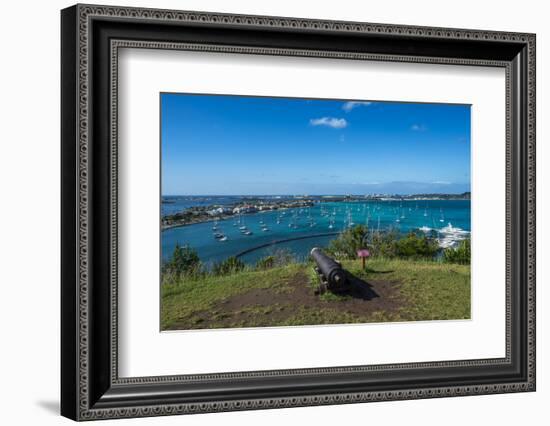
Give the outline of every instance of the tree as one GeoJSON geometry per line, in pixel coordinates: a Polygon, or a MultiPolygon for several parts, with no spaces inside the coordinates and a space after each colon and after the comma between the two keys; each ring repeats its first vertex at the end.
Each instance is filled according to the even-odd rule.
{"type": "Polygon", "coordinates": [[[397,256],[403,258],[422,258],[433,259],[439,248],[437,242],[432,238],[422,235],[420,236],[413,232],[410,232],[407,236],[396,241],[396,249],[395,251],[397,256]]]}
{"type": "Polygon", "coordinates": [[[200,259],[196,251],[187,245],[181,246],[177,242],[172,255],[165,267],[166,272],[177,275],[192,275],[200,272],[201,266],[200,259]]]}
{"type": "Polygon", "coordinates": [[[396,256],[398,233],[394,230],[390,230],[385,232],[379,232],[373,233],[370,239],[368,247],[372,257],[377,257],[394,258],[396,256]]]}
{"type": "Polygon", "coordinates": [[[368,232],[367,227],[363,225],[357,225],[348,229],[347,229],[340,234],[337,239],[331,241],[329,245],[328,251],[340,257],[345,257],[351,259],[355,259],[357,256],[357,251],[362,248],[365,248],[366,239],[368,232]]]}
{"type": "Polygon", "coordinates": [[[466,264],[470,264],[471,258],[471,244],[470,239],[465,239],[459,243],[458,247],[454,248],[446,248],[443,254],[443,258],[444,262],[451,263],[466,264]]]}
{"type": "Polygon", "coordinates": [[[332,241],[329,245],[328,251],[334,255],[351,259],[357,258],[357,251],[362,248],[368,248],[372,257],[400,258],[433,259],[437,253],[439,249],[436,239],[432,237],[424,235],[419,235],[414,232],[402,237],[394,230],[379,233],[379,232],[368,234],[367,228],[361,224],[346,230],[336,239],[332,241]]]}

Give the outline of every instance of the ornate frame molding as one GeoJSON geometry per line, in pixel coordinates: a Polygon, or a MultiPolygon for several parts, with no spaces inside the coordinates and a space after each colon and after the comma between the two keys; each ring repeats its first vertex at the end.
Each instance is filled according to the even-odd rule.
{"type": "MultiPolygon", "coordinates": [[[[74,286],[76,309],[65,321],[74,316],[77,335],[72,345],[77,352],[74,368],[75,381],[70,388],[77,393],[76,406],[63,409],[67,416],[81,420],[269,408],[438,397],[526,391],[535,390],[535,38],[533,34],[361,23],[257,16],[235,15],[133,8],[78,5],[65,14],[74,26],[70,31],[76,38],[75,53],[76,125],[75,139],[63,142],[75,145],[76,163],[75,177],[76,203],[73,207],[76,217],[76,250],[71,257],[76,263],[76,279],[65,284],[64,291],[70,286],[74,286]],[[94,371],[90,364],[93,336],[91,332],[90,299],[91,240],[92,186],[90,121],[92,90],[91,76],[92,22],[98,19],[164,24],[218,25],[228,27],[323,32],[329,34],[353,34],[422,39],[481,41],[489,43],[503,42],[525,46],[526,52],[526,155],[525,162],[527,177],[524,198],[526,205],[526,310],[526,380],[493,384],[415,388],[368,392],[344,392],[297,396],[276,396],[267,398],[223,399],[207,402],[181,402],[134,406],[100,405],[90,388],[90,376],[94,371]]],[[[285,376],[323,375],[421,368],[464,367],[511,364],[512,320],[511,256],[512,252],[512,164],[514,160],[511,143],[515,129],[511,128],[514,89],[512,61],[428,56],[418,56],[305,49],[237,46],[178,42],[111,39],[110,44],[110,156],[111,160],[110,185],[110,331],[111,357],[109,371],[110,386],[168,384],[173,383],[285,376]],[[185,376],[172,376],[120,379],[117,372],[117,185],[117,121],[118,53],[119,48],[143,48],[189,50],[243,54],[284,55],[382,61],[415,62],[504,67],[506,71],[507,135],[506,191],[507,195],[506,324],[506,359],[495,359],[353,367],[331,367],[319,369],[288,370],[185,376]]]]}

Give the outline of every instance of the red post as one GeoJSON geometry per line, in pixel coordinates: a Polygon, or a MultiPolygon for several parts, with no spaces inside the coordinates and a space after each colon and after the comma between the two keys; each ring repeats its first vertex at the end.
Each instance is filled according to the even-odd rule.
{"type": "Polygon", "coordinates": [[[370,252],[366,249],[361,249],[357,251],[357,253],[358,257],[362,259],[362,265],[364,271],[366,267],[366,258],[370,256],[370,252]]]}

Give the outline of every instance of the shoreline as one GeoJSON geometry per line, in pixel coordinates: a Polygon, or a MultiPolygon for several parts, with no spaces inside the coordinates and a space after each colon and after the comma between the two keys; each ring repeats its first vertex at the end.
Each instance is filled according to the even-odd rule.
{"type": "Polygon", "coordinates": [[[409,198],[405,197],[401,198],[383,197],[370,198],[348,197],[330,197],[315,199],[297,199],[294,201],[279,201],[263,203],[252,205],[241,202],[225,206],[217,204],[205,206],[194,206],[186,208],[179,212],[167,215],[161,217],[161,231],[186,226],[203,223],[225,220],[241,215],[250,215],[254,214],[299,208],[309,208],[317,204],[335,202],[382,202],[405,201],[470,201],[470,198],[462,198],[458,197],[452,198],[450,194],[441,194],[441,197],[423,198],[409,198]],[[235,212],[236,208],[240,211],[235,212]]]}
{"type": "Polygon", "coordinates": [[[311,208],[315,203],[310,199],[306,200],[266,202],[251,204],[247,202],[240,202],[228,205],[213,204],[206,206],[197,206],[189,207],[177,213],[161,217],[161,230],[175,227],[228,219],[240,216],[266,212],[300,208],[311,208]]]}

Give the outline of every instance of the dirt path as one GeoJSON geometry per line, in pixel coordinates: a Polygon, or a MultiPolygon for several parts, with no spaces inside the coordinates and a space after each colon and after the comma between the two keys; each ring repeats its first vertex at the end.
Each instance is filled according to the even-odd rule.
{"type": "Polygon", "coordinates": [[[386,315],[390,315],[405,304],[399,290],[401,283],[381,280],[372,280],[364,281],[352,275],[348,276],[352,283],[352,291],[340,297],[331,295],[320,297],[314,293],[305,272],[301,271],[291,277],[277,289],[253,289],[217,303],[210,310],[197,312],[193,317],[173,324],[171,329],[216,328],[275,326],[301,324],[334,324],[346,322],[367,322],[375,320],[373,316],[382,312],[386,315]]]}

